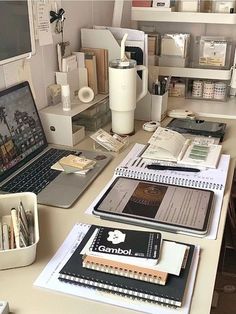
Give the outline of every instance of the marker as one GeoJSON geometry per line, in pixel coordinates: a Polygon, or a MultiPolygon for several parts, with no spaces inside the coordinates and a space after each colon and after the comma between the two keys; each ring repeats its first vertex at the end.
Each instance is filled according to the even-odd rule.
{"type": "Polygon", "coordinates": [[[184,167],[172,166],[168,166],[155,164],[151,164],[146,166],[148,167],[146,168],[153,170],[170,170],[175,171],[192,172],[200,172],[200,169],[184,167]]]}

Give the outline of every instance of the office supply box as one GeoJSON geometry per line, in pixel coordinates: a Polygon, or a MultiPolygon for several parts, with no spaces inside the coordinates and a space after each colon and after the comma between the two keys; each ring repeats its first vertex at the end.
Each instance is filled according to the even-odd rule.
{"type": "Polygon", "coordinates": [[[30,192],[23,192],[25,193],[4,194],[0,195],[0,220],[1,222],[3,217],[10,217],[12,208],[17,208],[21,201],[25,209],[32,212],[33,216],[33,226],[34,224],[33,232],[33,236],[34,240],[32,244],[28,246],[24,247],[2,250],[0,250],[0,270],[17,267],[26,266],[34,262],[36,255],[36,250],[39,239],[38,211],[37,208],[37,198],[35,194],[30,192]]]}

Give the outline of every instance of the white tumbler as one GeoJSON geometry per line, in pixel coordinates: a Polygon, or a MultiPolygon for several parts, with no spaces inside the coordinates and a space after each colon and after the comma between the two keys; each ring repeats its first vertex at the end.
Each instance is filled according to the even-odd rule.
{"type": "Polygon", "coordinates": [[[113,60],[109,63],[109,98],[110,106],[112,117],[112,132],[121,135],[128,135],[134,133],[134,112],[136,107],[136,103],[147,94],[147,69],[144,65],[137,66],[136,61],[134,60],[128,60],[122,61],[121,59],[117,59],[113,60]],[[142,71],[142,91],[136,96],[136,87],[137,73],[138,69],[142,71]]]}

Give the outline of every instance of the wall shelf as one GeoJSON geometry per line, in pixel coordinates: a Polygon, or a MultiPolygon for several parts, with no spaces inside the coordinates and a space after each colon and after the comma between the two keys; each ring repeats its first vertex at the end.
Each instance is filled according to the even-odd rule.
{"type": "Polygon", "coordinates": [[[160,11],[155,8],[149,8],[133,7],[131,11],[131,19],[134,21],[141,21],[164,22],[195,23],[218,24],[222,24],[226,25],[227,24],[231,25],[236,24],[236,14],[215,13],[181,12],[172,12],[160,11]]]}
{"type": "Polygon", "coordinates": [[[214,101],[205,100],[189,99],[177,97],[169,97],[168,100],[168,110],[179,109],[189,110],[195,112],[200,118],[200,116],[212,118],[231,119],[235,119],[236,121],[236,108],[235,97],[230,97],[226,102],[218,101],[214,100],[214,101]]]}

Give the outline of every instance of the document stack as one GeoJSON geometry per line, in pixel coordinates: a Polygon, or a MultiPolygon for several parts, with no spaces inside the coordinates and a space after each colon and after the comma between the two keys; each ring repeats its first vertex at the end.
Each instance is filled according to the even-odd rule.
{"type": "Polygon", "coordinates": [[[84,237],[72,255],[59,272],[59,280],[71,284],[95,289],[149,302],[176,307],[181,307],[184,303],[187,283],[193,266],[195,247],[194,245],[173,242],[162,239],[161,233],[149,231],[141,231],[111,228],[91,225],[84,237]]]}

